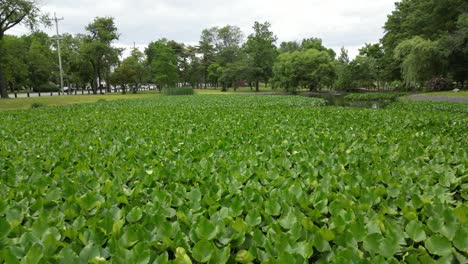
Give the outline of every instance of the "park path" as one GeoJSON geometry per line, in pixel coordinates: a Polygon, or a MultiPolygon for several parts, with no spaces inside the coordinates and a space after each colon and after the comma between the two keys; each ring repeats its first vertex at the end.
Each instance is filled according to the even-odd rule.
{"type": "Polygon", "coordinates": [[[413,100],[422,101],[432,101],[447,102],[464,103],[468,103],[468,97],[464,97],[444,96],[427,96],[415,94],[416,95],[410,95],[409,98],[413,100]]]}

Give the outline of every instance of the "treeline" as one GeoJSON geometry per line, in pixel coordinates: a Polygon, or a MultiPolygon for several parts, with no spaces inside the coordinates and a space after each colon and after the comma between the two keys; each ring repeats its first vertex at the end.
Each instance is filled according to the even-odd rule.
{"type": "MultiPolygon", "coordinates": [[[[66,86],[91,90],[96,93],[100,89],[110,90],[112,86],[118,86],[124,91],[135,91],[142,85],[155,85],[159,88],[178,86],[190,86],[196,88],[219,87],[224,90],[247,85],[258,91],[261,83],[274,88],[295,92],[299,89],[306,89],[311,91],[324,89],[347,90],[362,88],[379,90],[386,89],[415,90],[442,90],[451,89],[455,86],[463,88],[468,78],[468,3],[464,0],[402,0],[390,16],[384,27],[386,33],[379,43],[366,44],[359,51],[359,55],[351,61],[346,49],[342,48],[339,54],[324,46],[320,38],[310,38],[297,42],[286,42],[278,43],[269,23],[255,22],[252,34],[247,36],[236,26],[215,27],[203,30],[198,45],[192,46],[165,39],[160,39],[149,44],[143,52],[133,48],[130,57],[120,60],[123,50],[112,45],[120,37],[112,17],[98,17],[86,27],[86,34],[66,35],[61,36],[63,64],[66,86]]],[[[5,86],[11,90],[31,89],[39,91],[57,89],[59,77],[55,39],[41,32],[21,37],[3,36],[0,65],[5,86]]]]}

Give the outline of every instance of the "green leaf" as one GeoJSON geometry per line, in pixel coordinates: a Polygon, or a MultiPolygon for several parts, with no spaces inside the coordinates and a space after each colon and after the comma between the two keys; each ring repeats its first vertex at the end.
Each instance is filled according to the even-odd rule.
{"type": "Polygon", "coordinates": [[[327,241],[331,241],[335,239],[335,235],[333,231],[329,229],[324,228],[319,230],[319,233],[322,237],[324,239],[327,241]]]}
{"type": "Polygon", "coordinates": [[[128,213],[126,218],[128,222],[133,223],[137,222],[138,221],[142,218],[143,214],[143,212],[139,207],[135,207],[128,213]]]}
{"type": "Polygon", "coordinates": [[[59,255],[59,263],[66,264],[76,264],[80,263],[80,260],[78,256],[71,248],[67,247],[67,248],[62,249],[59,255]]]}
{"type": "Polygon", "coordinates": [[[10,230],[10,225],[4,218],[0,218],[0,239],[5,237],[9,234],[10,230]]]}
{"type": "Polygon", "coordinates": [[[194,259],[200,262],[204,263],[209,261],[211,257],[214,252],[214,250],[213,246],[211,242],[207,240],[200,240],[200,241],[196,243],[192,251],[192,255],[194,259]]]}
{"type": "Polygon", "coordinates": [[[211,240],[215,238],[217,234],[218,230],[216,226],[213,224],[207,219],[203,217],[196,224],[195,231],[197,235],[200,239],[211,240]]]}
{"type": "Polygon", "coordinates": [[[23,220],[23,214],[17,209],[12,209],[6,212],[6,219],[9,223],[12,229],[13,229],[17,226],[20,225],[23,220]]]}
{"type": "Polygon", "coordinates": [[[279,222],[282,227],[286,229],[290,229],[291,227],[297,223],[297,219],[293,212],[294,211],[290,209],[287,213],[280,218],[279,222]]]}
{"type": "Polygon", "coordinates": [[[249,251],[242,249],[236,254],[235,258],[236,262],[240,263],[245,264],[251,263],[255,258],[249,251]]]}
{"type": "Polygon", "coordinates": [[[213,264],[223,264],[228,262],[230,255],[230,246],[226,246],[221,249],[215,251],[215,252],[212,256],[209,262],[213,264]]]}
{"type": "Polygon", "coordinates": [[[26,255],[23,260],[22,263],[27,264],[35,264],[40,263],[41,260],[43,256],[43,249],[40,245],[36,244],[31,247],[26,255]]]}
{"type": "Polygon", "coordinates": [[[262,219],[259,212],[257,211],[253,211],[246,215],[245,221],[248,225],[252,227],[255,226],[259,225],[261,223],[262,219]]]}
{"type": "Polygon", "coordinates": [[[329,242],[326,240],[320,235],[316,235],[314,239],[314,244],[318,251],[321,252],[325,252],[331,250],[329,242]]]}
{"type": "Polygon", "coordinates": [[[454,246],[463,252],[468,252],[468,232],[466,228],[462,226],[461,226],[459,230],[457,231],[453,241],[454,246]]]}
{"type": "Polygon", "coordinates": [[[381,243],[379,246],[380,255],[385,256],[383,257],[389,258],[395,255],[400,249],[400,247],[397,240],[393,237],[385,237],[381,242],[381,243]]]}
{"type": "Polygon", "coordinates": [[[369,253],[374,254],[378,254],[380,251],[379,246],[383,238],[381,234],[377,233],[376,233],[368,235],[365,239],[364,238],[363,245],[364,249],[368,251],[369,253]]]}
{"type": "Polygon", "coordinates": [[[414,221],[409,222],[405,230],[410,237],[410,238],[416,242],[418,242],[422,241],[426,239],[426,234],[424,230],[423,224],[416,220],[412,220],[414,221]]]}
{"type": "Polygon", "coordinates": [[[313,249],[314,243],[311,241],[302,241],[298,243],[297,243],[293,251],[300,255],[305,259],[309,259],[312,255],[313,253],[313,249]]]}
{"type": "Polygon", "coordinates": [[[190,258],[186,253],[185,249],[181,247],[177,247],[179,248],[176,248],[175,259],[175,263],[178,264],[192,264],[192,262],[190,258]]]}
{"type": "Polygon", "coordinates": [[[451,254],[451,247],[452,249],[451,243],[448,239],[440,235],[434,235],[425,241],[425,246],[428,250],[430,253],[441,256],[446,256],[450,254],[451,254]]]}
{"type": "Polygon", "coordinates": [[[98,246],[91,244],[87,245],[89,246],[84,247],[80,253],[79,258],[80,256],[81,261],[87,262],[90,261],[96,257],[100,257],[100,251],[98,246]]]}

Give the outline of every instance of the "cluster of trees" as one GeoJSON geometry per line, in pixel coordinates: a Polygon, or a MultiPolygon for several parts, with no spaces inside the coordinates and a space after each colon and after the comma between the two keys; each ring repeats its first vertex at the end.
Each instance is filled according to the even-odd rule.
{"type": "Polygon", "coordinates": [[[468,77],[468,2],[464,0],[404,0],[396,4],[396,9],[389,17],[384,27],[386,32],[381,41],[383,51],[383,55],[379,62],[383,70],[382,74],[387,80],[403,80],[408,87],[423,87],[432,80],[441,78],[451,82],[455,82],[463,88],[468,77]]]}
{"type": "MultiPolygon", "coordinates": [[[[418,89],[430,86],[431,90],[449,87],[454,83],[463,88],[468,77],[468,3],[464,0],[401,0],[385,25],[385,34],[379,43],[367,44],[359,50],[359,55],[351,61],[344,47],[338,56],[333,50],[324,46],[321,39],[310,38],[297,42],[282,42],[277,47],[277,39],[268,22],[254,24],[253,33],[247,36],[236,26],[213,27],[203,30],[198,45],[192,46],[165,39],[160,39],[149,44],[143,52],[133,49],[129,57],[121,59],[122,50],[111,45],[120,37],[112,17],[98,17],[86,27],[86,34],[66,35],[61,36],[65,82],[70,87],[91,88],[95,94],[99,89],[111,89],[111,85],[120,86],[124,92],[128,90],[136,91],[142,84],[154,84],[159,88],[178,86],[235,88],[247,85],[258,90],[261,83],[293,92],[299,89],[318,90],[325,88],[345,90],[356,88],[405,88],[418,89]]],[[[49,89],[51,85],[59,83],[55,41],[44,33],[36,32],[26,36],[18,37],[5,35],[6,31],[20,23],[35,25],[39,21],[40,13],[35,0],[4,0],[0,4],[0,87],[2,98],[6,96],[7,89],[49,89]]]]}

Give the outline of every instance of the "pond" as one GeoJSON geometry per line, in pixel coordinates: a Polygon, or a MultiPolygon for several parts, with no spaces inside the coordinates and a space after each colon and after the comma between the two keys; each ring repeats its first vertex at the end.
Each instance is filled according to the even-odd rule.
{"type": "Polygon", "coordinates": [[[368,108],[379,109],[384,108],[395,101],[391,100],[350,100],[345,98],[346,94],[319,93],[310,93],[305,95],[305,96],[325,99],[327,101],[327,105],[335,106],[352,107],[368,108]]]}

